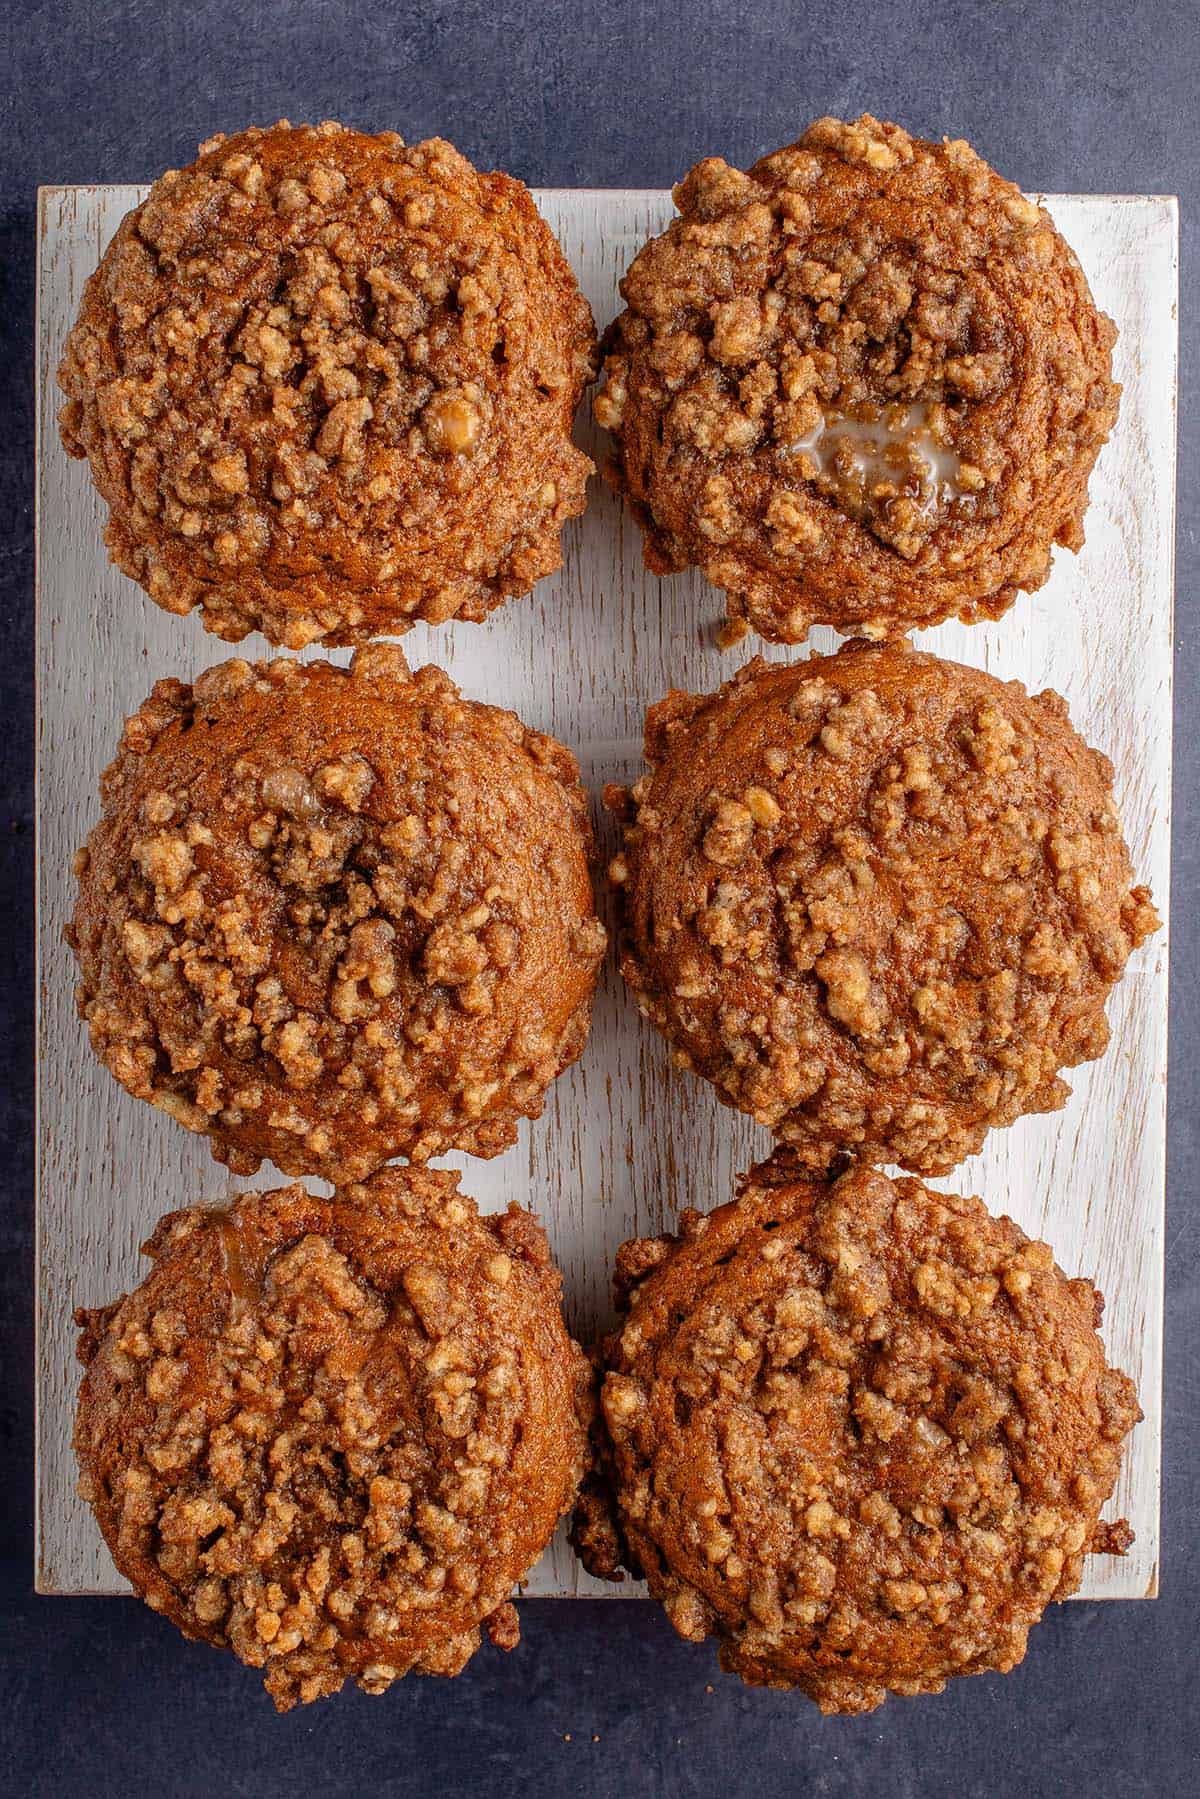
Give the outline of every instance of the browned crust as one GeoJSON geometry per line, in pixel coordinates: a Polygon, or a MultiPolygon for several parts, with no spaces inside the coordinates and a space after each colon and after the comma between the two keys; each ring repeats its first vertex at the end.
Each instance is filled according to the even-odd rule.
{"type": "Polygon", "coordinates": [[[295,1187],[239,1198],[230,1211],[195,1208],[165,1216],[144,1248],[155,1266],[131,1296],[77,1315],[85,1370],[74,1437],[84,1492],[118,1567],[139,1594],[189,1636],[228,1648],[263,1675],[279,1710],[336,1692],[348,1678],[375,1694],[409,1671],[455,1675],[479,1645],[481,1625],[505,1649],[520,1635],[508,1594],[546,1545],[579,1480],[586,1362],[563,1328],[559,1279],[540,1226],[519,1208],[482,1220],[449,1171],[391,1169],[324,1200],[295,1187]]]}
{"type": "Polygon", "coordinates": [[[713,696],[669,695],[647,714],[647,774],[631,791],[607,796],[627,816],[624,851],[611,868],[624,896],[623,974],[640,1009],[669,1037],[679,1062],[713,1081],[723,1099],[756,1117],[816,1170],[844,1155],[940,1174],[979,1149],[988,1128],[1062,1105],[1068,1092],[1060,1071],[1102,1054],[1108,1039],[1104,1005],[1131,952],[1158,926],[1147,888],[1136,885],[1112,799],[1112,766],[1073,731],[1062,699],[897,645],[850,644],[834,655],[776,667],[754,660],[713,696]]]}
{"type": "Polygon", "coordinates": [[[595,365],[593,320],[558,244],[519,180],[477,171],[441,138],[408,147],[393,132],[370,136],[334,124],[293,128],[286,123],[209,140],[189,168],[167,172],[122,224],[88,285],[59,370],[64,444],[86,458],[110,513],[107,540],[113,561],[170,612],[201,608],[206,629],[234,642],[254,628],[281,645],[356,643],[405,630],[413,619],[479,618],[559,566],[562,523],[582,511],[590,461],[570,443],[574,410],[595,365]]]}
{"type": "Polygon", "coordinates": [[[674,190],[680,217],[640,251],[621,285],[627,308],[609,329],[597,419],[617,434],[612,477],[633,504],[645,532],[645,560],[659,574],[695,565],[727,593],[732,638],[748,624],[772,641],[801,642],[815,622],[875,638],[947,619],[996,617],[1047,579],[1053,545],[1079,549],[1091,467],[1116,418],[1119,390],[1110,377],[1115,326],[1096,309],[1080,266],[1046,214],[960,141],[930,143],[865,114],[851,125],[827,117],[743,174],[716,157],[700,162],[674,190]],[[818,468],[797,450],[815,428],[885,406],[932,408],[932,424],[960,474],[952,496],[923,492],[913,465],[901,476],[872,472],[863,492],[818,468]]]}
{"type": "Polygon", "coordinates": [[[595,915],[587,863],[592,844],[586,799],[571,752],[507,712],[463,699],[445,673],[431,666],[412,675],[396,647],[361,648],[348,671],[322,662],[222,663],[189,685],[164,680],[126,726],[119,753],[102,780],[103,813],[78,860],[79,896],[69,934],[82,973],[78,1001],[96,1053],[123,1086],[209,1138],[215,1156],[248,1174],[266,1157],[286,1172],[356,1180],[398,1154],[420,1161],[454,1147],[490,1157],[513,1142],[520,1118],[539,1114],[547,1086],[583,1047],[605,934],[595,915]]]}
{"type": "Polygon", "coordinates": [[[574,1532],[590,1570],[611,1577],[621,1565],[646,1578],[681,1636],[717,1634],[723,1664],[752,1684],[801,1688],[826,1711],[868,1712],[888,1695],[940,1691],[950,1676],[1015,1667],[1046,1604],[1076,1590],[1088,1550],[1118,1552],[1131,1540],[1127,1525],[1098,1523],[1117,1476],[1123,1440],[1140,1416],[1132,1381],[1107,1366],[1096,1328],[1100,1297],[1086,1279],[1067,1280],[1046,1248],[974,1199],[942,1194],[858,1166],[831,1184],[812,1179],[784,1151],[746,1177],[739,1199],[709,1216],[685,1212],[679,1236],[627,1243],[617,1257],[617,1296],[626,1321],[603,1345],[599,1451],[574,1532]]]}

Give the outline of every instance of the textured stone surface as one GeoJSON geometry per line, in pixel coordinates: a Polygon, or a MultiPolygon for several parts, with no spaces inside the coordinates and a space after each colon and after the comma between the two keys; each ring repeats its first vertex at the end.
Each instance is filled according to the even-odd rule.
{"type": "MultiPolygon", "coordinates": [[[[1162,1598],[1143,1605],[1072,1604],[1044,1622],[1020,1671],[866,1720],[823,1721],[786,1694],[747,1691],[714,1671],[709,1652],[676,1642],[656,1607],[542,1603],[524,1608],[522,1650],[507,1659],[488,1651],[453,1688],[409,1682],[378,1708],[356,1694],[310,1718],[264,1719],[259,1695],[234,1663],[177,1640],[170,1626],[124,1601],[35,1599],[30,1589],[32,940],[31,935],[32,347],[35,183],[140,180],[187,159],[208,132],[280,115],[396,128],[413,139],[444,128],[481,167],[498,163],[531,183],[653,186],[668,183],[710,150],[744,165],[819,114],[872,110],[925,134],[966,134],[1001,171],[1028,189],[1179,193],[1185,201],[1183,295],[1195,293],[1200,266],[1193,225],[1200,170],[1193,98],[1200,75],[1200,31],[1192,0],[1142,7],[1036,0],[1022,9],[934,3],[809,12],[782,1],[588,5],[334,4],[304,0],[285,8],[212,0],[10,7],[0,22],[4,147],[0,170],[0,395],[5,423],[0,459],[0,682],[3,815],[0,904],[9,931],[3,978],[6,1067],[0,1130],[6,1153],[0,1245],[0,1444],[4,1445],[0,1759],[26,1794],[363,1792],[665,1794],[986,1794],[1002,1782],[1025,1793],[1189,1791],[1200,1751],[1194,1703],[1197,1469],[1199,1243],[1192,1214],[1200,1167],[1194,1099],[1199,1035],[1196,915],[1180,904],[1175,921],[1166,1370],[1167,1423],[1162,1598]]],[[[1182,341],[1175,883],[1184,900],[1200,875],[1196,806],[1200,664],[1192,606],[1200,572],[1196,525],[1200,324],[1185,310],[1182,341]]]]}

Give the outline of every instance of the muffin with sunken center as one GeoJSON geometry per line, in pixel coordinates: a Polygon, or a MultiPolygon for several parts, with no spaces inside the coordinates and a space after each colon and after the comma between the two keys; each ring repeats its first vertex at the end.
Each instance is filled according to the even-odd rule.
{"type": "Polygon", "coordinates": [[[432,665],[413,675],[394,645],[357,650],[349,670],[321,662],[221,663],[189,685],[163,680],[125,728],[119,754],[102,780],[103,813],[78,860],[79,895],[69,935],[81,969],[79,1003],[96,1053],[125,1088],[209,1138],[215,1156],[245,1174],[267,1157],[287,1173],[357,1180],[397,1155],[420,1161],[454,1148],[492,1157],[514,1140],[519,1119],[539,1115],[547,1086],[583,1049],[605,935],[592,907],[588,807],[571,752],[507,712],[469,701],[432,665]]]}
{"type": "Polygon", "coordinates": [[[652,770],[628,793],[610,789],[609,799],[626,817],[625,848],[611,868],[624,893],[623,973],[641,1010],[666,1033],[681,1064],[713,1080],[723,1100],[749,1113],[820,1171],[844,1155],[940,1174],[980,1148],[987,1129],[1063,1105],[1068,1089],[1059,1071],[1100,1055],[1109,1040],[1104,1005],[1130,954],[1158,925],[1147,888],[1136,884],[1112,799],[1113,768],[1072,730],[1063,700],[900,645],[848,644],[838,654],[775,667],[754,660],[713,696],[669,695],[647,715],[646,752],[652,770]]]}
{"type": "Polygon", "coordinates": [[[192,166],[165,174],[121,225],[88,285],[60,367],[63,442],[72,454],[86,458],[111,515],[106,539],[114,562],[170,612],[201,608],[206,628],[231,641],[254,629],[283,646],[354,643],[404,631],[413,619],[479,618],[559,566],[561,525],[582,510],[590,461],[571,444],[572,415],[594,367],[594,324],[559,245],[519,180],[480,172],[441,138],[407,147],[394,132],[371,136],[330,123],[304,128],[280,124],[206,142],[192,166]]]}
{"type": "Polygon", "coordinates": [[[390,1169],[322,1200],[297,1187],[239,1198],[230,1211],[194,1208],[164,1217],[145,1248],[155,1265],[137,1290],[113,1304],[77,1313],[85,1370],[74,1438],[82,1485],[117,1565],[140,1596],[190,1636],[229,1649],[263,1676],[279,1710],[337,1692],[348,1678],[377,1694],[409,1671],[456,1675],[479,1646],[481,1626],[504,1649],[520,1637],[510,1592],[545,1546],[579,1482],[584,1436],[578,1416],[588,1365],[562,1325],[559,1278],[540,1227],[521,1209],[482,1219],[451,1172],[390,1169]]]}
{"type": "Polygon", "coordinates": [[[596,1463],[575,1518],[574,1539],[592,1573],[619,1578],[621,1566],[646,1579],[682,1637],[718,1636],[722,1664],[751,1684],[800,1688],[828,1712],[870,1712],[890,1694],[938,1693],[952,1676],[1015,1667],[1045,1606],[1075,1591],[1088,1552],[1121,1553],[1132,1539],[1127,1525],[1098,1520],[1117,1478],[1123,1441],[1140,1416],[1132,1381],[1107,1365],[1097,1330],[1102,1301],[1088,1280],[1066,1278],[1047,1247],[974,1200],[858,1166],[833,1183],[812,1179],[784,1152],[746,1178],[737,1203],[683,1216],[679,1236],[626,1243],[616,1261],[621,1327],[601,1347],[602,1387],[596,1463]]]}
{"type": "Polygon", "coordinates": [[[674,191],[679,216],[638,254],[621,285],[626,307],[609,331],[597,420],[617,434],[613,476],[642,519],[647,564],[660,573],[695,565],[728,594],[727,642],[752,628],[773,641],[800,642],[816,622],[874,638],[955,617],[995,617],[1047,579],[1054,544],[1079,549],[1091,467],[1116,418],[1119,390],[1111,378],[1115,327],[1096,307],[1078,262],[1045,210],[992,170],[964,141],[926,142],[866,115],[851,124],[827,117],[743,174],[716,157],[700,162],[674,191]]]}

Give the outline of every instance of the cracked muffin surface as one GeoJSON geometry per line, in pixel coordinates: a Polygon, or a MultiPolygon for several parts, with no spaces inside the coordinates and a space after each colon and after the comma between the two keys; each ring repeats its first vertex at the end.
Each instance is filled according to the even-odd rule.
{"type": "Polygon", "coordinates": [[[230,1650],[262,1674],[278,1710],[338,1692],[348,1678],[378,1694],[407,1672],[456,1675],[479,1646],[481,1627],[504,1649],[520,1638],[510,1592],[547,1543],[579,1480],[584,1440],[579,1414],[588,1365],[562,1324],[559,1281],[541,1227],[521,1208],[483,1219],[448,1171],[390,1169],[322,1200],[297,1187],[240,1197],[230,1210],[195,1208],[165,1216],[144,1248],[155,1266],[132,1295],[77,1315],[84,1368],[75,1433],[82,1494],[94,1511],[117,1566],[144,1600],[190,1636],[230,1650]]]}
{"type": "Polygon", "coordinates": [[[357,650],[349,670],[322,663],[228,661],[203,673],[192,686],[163,680],[125,727],[119,753],[101,781],[102,815],[77,860],[79,894],[69,935],[81,972],[79,1003],[95,1052],[124,1087],[210,1139],[214,1156],[246,1175],[266,1157],[287,1173],[357,1180],[398,1154],[420,1161],[454,1148],[490,1157],[513,1142],[520,1117],[539,1115],[547,1086],[583,1049],[605,934],[595,915],[588,866],[592,843],[585,796],[571,752],[509,713],[464,699],[446,674],[431,665],[412,675],[399,649],[378,644],[357,650]]]}
{"type": "Polygon", "coordinates": [[[482,174],[441,138],[407,147],[394,132],[369,136],[332,123],[294,128],[286,123],[207,141],[194,164],[159,178],[146,201],[125,218],[88,285],[60,367],[62,438],[70,454],[86,458],[111,515],[106,538],[113,561],[169,612],[201,608],[206,629],[233,641],[256,629],[283,646],[352,643],[405,630],[413,619],[478,618],[559,566],[562,523],[582,511],[590,461],[571,444],[572,415],[595,366],[592,317],[559,246],[522,183],[502,173],[482,174]]]}
{"type": "Polygon", "coordinates": [[[727,642],[750,626],[771,641],[800,642],[817,622],[865,637],[892,635],[949,618],[995,617],[1047,579],[1054,544],[1080,549],[1090,470],[1116,419],[1119,392],[1110,375],[1115,326],[1096,309],[1080,265],[1044,210],[995,173],[964,141],[929,143],[866,115],[851,124],[827,117],[744,173],[713,157],[697,164],[673,192],[680,215],[639,253],[621,284],[626,308],[610,328],[596,418],[617,437],[611,476],[640,516],[648,566],[662,574],[696,564],[728,596],[727,642]]]}
{"type": "Polygon", "coordinates": [[[944,1194],[858,1166],[831,1184],[804,1174],[785,1151],[747,1176],[738,1200],[705,1217],[686,1211],[679,1236],[628,1242],[617,1255],[618,1330],[601,1346],[602,1383],[595,1460],[575,1517],[573,1540],[593,1574],[644,1576],[683,1638],[719,1637],[722,1665],[752,1684],[801,1688],[827,1712],[869,1712],[889,1695],[939,1692],[953,1675],[1014,1668],[1044,1607],[1076,1590],[1088,1551],[1122,1553],[1132,1539],[1126,1524],[1098,1521],[1117,1479],[1123,1441],[1140,1416],[1133,1382],[1107,1365],[1097,1329],[1103,1300],[1088,1280],[1066,1278],[1046,1247],[974,1199],[944,1194]]]}
{"type": "Polygon", "coordinates": [[[1109,1040],[1104,1005],[1130,954],[1159,924],[1146,887],[1136,885],[1112,799],[1112,766],[1072,730],[1063,700],[897,644],[849,643],[834,655],[771,667],[756,659],[711,697],[672,693],[648,712],[645,751],[652,770],[629,793],[612,788],[605,797],[626,819],[624,849],[609,869],[623,892],[622,972],[641,1011],[667,1034],[679,1063],[713,1080],[723,1100],[752,1115],[818,1170],[846,1154],[941,1174],[980,1148],[987,1128],[1061,1106],[1069,1091],[1059,1071],[1100,1055],[1109,1040]]]}

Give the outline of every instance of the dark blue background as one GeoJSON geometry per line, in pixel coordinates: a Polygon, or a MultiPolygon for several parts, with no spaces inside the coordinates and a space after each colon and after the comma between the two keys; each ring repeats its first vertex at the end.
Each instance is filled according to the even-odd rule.
{"type": "Polygon", "coordinates": [[[0,742],[4,1053],[0,1083],[0,1403],[4,1559],[0,1627],[0,1790],[51,1795],[362,1793],[613,1794],[1171,1794],[1200,1791],[1197,1629],[1198,1503],[1197,984],[1197,577],[1197,251],[1199,15],[1195,4],[791,4],[749,0],[659,6],[638,0],[400,5],[151,0],[0,3],[0,323],[0,742]],[[1180,193],[1184,203],[1183,348],[1179,503],[1173,986],[1166,1382],[1165,1549],[1158,1603],[1068,1605],[1044,1621],[1016,1674],[960,1681],[939,1699],[893,1702],[866,1720],[825,1720],[795,1695],[751,1692],[717,1672],[711,1652],[680,1644],[652,1605],[531,1603],[522,1607],[523,1644],[510,1658],[487,1649],[456,1683],[409,1680],[381,1701],[354,1692],[278,1721],[250,1671],[193,1645],[132,1601],[41,1599],[31,1594],[32,884],[32,366],[35,185],[143,180],[189,159],[204,135],[282,116],[450,136],[469,157],[539,184],[667,186],[704,153],[744,163],[794,137],[812,116],[868,109],[926,135],[964,135],[1005,174],[1034,190],[1180,193]]]}

